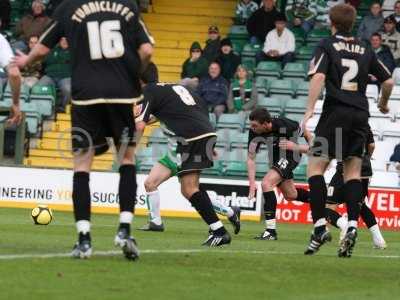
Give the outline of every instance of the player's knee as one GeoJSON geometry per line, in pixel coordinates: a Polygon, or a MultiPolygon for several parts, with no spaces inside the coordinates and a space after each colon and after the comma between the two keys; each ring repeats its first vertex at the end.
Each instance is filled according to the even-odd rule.
{"type": "Polygon", "coordinates": [[[198,187],[190,186],[186,186],[182,185],[181,188],[181,192],[183,196],[187,199],[190,199],[195,193],[199,191],[198,187]]]}
{"type": "Polygon", "coordinates": [[[273,191],[275,186],[274,185],[274,184],[267,178],[263,180],[261,184],[263,192],[273,191]]]}
{"type": "Polygon", "coordinates": [[[296,200],[297,198],[297,191],[295,190],[291,190],[289,191],[282,191],[282,193],[285,199],[288,200],[296,200]]]}
{"type": "Polygon", "coordinates": [[[153,191],[157,190],[158,186],[156,181],[150,178],[147,178],[144,183],[144,185],[146,192],[153,192],[153,191]]]}

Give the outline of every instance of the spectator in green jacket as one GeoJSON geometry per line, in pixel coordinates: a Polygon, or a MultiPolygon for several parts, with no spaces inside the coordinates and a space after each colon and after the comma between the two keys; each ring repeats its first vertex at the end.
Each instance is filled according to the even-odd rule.
{"type": "Polygon", "coordinates": [[[233,78],[238,66],[241,62],[241,60],[240,56],[235,54],[233,51],[231,40],[229,38],[225,38],[221,40],[221,48],[220,53],[216,61],[220,64],[222,72],[222,76],[229,82],[233,78]]]}
{"type": "Polygon", "coordinates": [[[68,43],[66,38],[61,38],[58,46],[52,50],[50,54],[46,58],[44,62],[44,75],[39,82],[39,84],[48,85],[53,85],[59,89],[61,94],[61,98],[58,102],[57,112],[65,112],[65,107],[69,102],[71,98],[71,80],[70,53],[68,49],[68,43]]]}
{"type": "Polygon", "coordinates": [[[235,78],[231,84],[228,96],[227,105],[229,113],[244,111],[250,111],[254,109],[257,103],[257,89],[254,83],[249,77],[248,70],[243,65],[239,65],[236,74],[235,78]]]}
{"type": "Polygon", "coordinates": [[[202,55],[202,50],[199,42],[193,42],[190,49],[190,56],[184,63],[182,67],[182,71],[181,76],[182,79],[191,79],[196,86],[198,85],[199,81],[202,77],[206,76],[208,72],[208,62],[202,55]]]}
{"type": "Polygon", "coordinates": [[[219,55],[220,45],[221,40],[220,39],[219,29],[217,26],[213,25],[209,27],[208,34],[208,40],[206,41],[206,45],[203,51],[203,57],[206,58],[209,63],[214,62],[218,56],[219,55]]]}

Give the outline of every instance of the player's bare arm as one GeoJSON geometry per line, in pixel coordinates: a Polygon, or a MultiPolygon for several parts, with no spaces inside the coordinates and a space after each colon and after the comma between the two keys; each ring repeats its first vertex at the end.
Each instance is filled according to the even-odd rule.
{"type": "Polygon", "coordinates": [[[38,43],[30,52],[28,55],[18,50],[17,49],[17,54],[13,60],[13,64],[17,65],[20,69],[35,62],[36,61],[41,60],[50,52],[49,48],[40,43],[38,43]]]}
{"type": "Polygon", "coordinates": [[[317,73],[312,76],[310,83],[308,100],[307,109],[304,116],[302,124],[302,130],[305,131],[307,122],[313,116],[315,105],[323,89],[325,82],[325,74],[321,73],[317,73]]]}
{"type": "Polygon", "coordinates": [[[20,95],[21,79],[21,75],[19,70],[17,66],[11,64],[7,68],[10,86],[11,86],[12,96],[12,105],[10,109],[10,115],[8,121],[7,119],[7,124],[11,125],[12,124],[20,124],[22,115],[20,109],[20,95]]]}
{"type": "Polygon", "coordinates": [[[249,150],[247,160],[248,175],[249,185],[249,199],[254,199],[256,191],[256,162],[255,164],[256,153],[250,152],[249,150]]]}
{"type": "Polygon", "coordinates": [[[382,83],[382,94],[380,100],[378,104],[378,107],[383,114],[385,114],[389,113],[389,110],[388,103],[394,84],[394,80],[391,78],[382,83]]]}

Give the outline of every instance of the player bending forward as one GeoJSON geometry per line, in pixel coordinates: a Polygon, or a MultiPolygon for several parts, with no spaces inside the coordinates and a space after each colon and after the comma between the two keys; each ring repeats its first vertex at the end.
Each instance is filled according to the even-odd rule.
{"type": "MultiPolygon", "coordinates": [[[[385,249],[387,246],[385,241],[381,233],[374,214],[365,202],[365,197],[368,197],[368,190],[370,179],[372,176],[371,158],[375,147],[373,135],[370,128],[369,129],[368,136],[362,163],[361,176],[363,195],[362,201],[359,205],[361,206],[360,215],[365,224],[370,231],[372,236],[373,244],[376,249],[385,249]]],[[[345,203],[343,192],[344,192],[343,169],[343,162],[338,162],[335,175],[332,178],[328,187],[328,195],[326,209],[326,214],[328,222],[341,230],[341,240],[343,239],[347,231],[347,219],[339,214],[336,210],[338,205],[345,203]]]]}
{"type": "MultiPolygon", "coordinates": [[[[178,170],[177,174],[180,180],[182,195],[189,200],[192,205],[197,211],[202,218],[209,226],[210,230],[209,238],[202,244],[212,247],[220,246],[231,242],[231,238],[216,214],[214,210],[210,199],[206,191],[201,190],[199,184],[199,179],[201,170],[212,167],[213,163],[213,156],[216,139],[216,134],[212,125],[209,120],[208,112],[205,105],[200,97],[193,93],[183,86],[179,85],[163,84],[158,84],[150,83],[144,89],[144,100],[138,104],[136,119],[139,128],[144,128],[145,123],[147,123],[152,115],[162,122],[177,139],[177,159],[178,170]]],[[[146,74],[144,74],[143,82],[147,84],[146,74]]]]}
{"type": "Polygon", "coordinates": [[[315,132],[316,137],[311,148],[307,172],[310,191],[310,203],[314,228],[309,244],[304,254],[311,255],[318,251],[324,243],[331,240],[331,236],[326,227],[325,207],[327,198],[327,188],[323,175],[331,160],[335,158],[343,162],[343,175],[344,181],[343,198],[346,202],[349,222],[347,232],[338,251],[338,257],[350,257],[357,239],[357,223],[360,212],[360,205],[364,196],[361,180],[361,172],[362,158],[368,132],[368,124],[369,112],[368,101],[365,95],[369,74],[374,75],[382,85],[382,95],[378,106],[382,113],[388,113],[387,103],[390,96],[393,85],[391,74],[387,69],[377,58],[373,50],[365,43],[352,36],[351,32],[356,18],[356,12],[353,6],[345,4],[340,4],[330,9],[330,15],[332,36],[322,40],[316,48],[310,67],[309,75],[311,76],[307,110],[304,117],[303,127],[313,115],[315,104],[325,84],[326,94],[322,113],[315,132]]]}
{"type": "Polygon", "coordinates": [[[91,195],[89,185],[90,173],[94,156],[106,152],[109,148],[106,138],[112,137],[117,148],[121,150],[119,190],[120,208],[119,225],[115,239],[115,245],[121,247],[125,258],[135,260],[139,255],[135,240],[130,234],[136,196],[135,139],[135,126],[132,105],[143,97],[138,74],[143,63],[148,61],[152,53],[151,38],[139,17],[138,8],[129,0],[119,0],[95,2],[105,5],[96,5],[89,0],[69,0],[59,4],[52,17],[52,21],[28,56],[21,53],[16,60],[18,66],[23,67],[47,55],[63,36],[67,38],[72,53],[72,112],[71,110],[73,158],[74,168],[72,197],[78,238],[71,255],[77,258],[89,258],[92,252],[90,227],[91,209],[91,195]]]}
{"type": "Polygon", "coordinates": [[[297,122],[283,117],[271,117],[268,111],[264,108],[257,108],[251,112],[249,117],[250,121],[250,127],[248,139],[248,157],[247,161],[249,185],[250,186],[249,199],[255,198],[256,184],[255,180],[256,170],[256,166],[255,157],[262,143],[267,146],[270,159],[269,160],[272,164],[271,168],[262,180],[262,190],[264,198],[264,209],[266,228],[262,234],[255,239],[268,240],[277,240],[276,221],[276,212],[277,200],[274,189],[278,186],[286,200],[294,200],[304,202],[308,202],[309,194],[307,190],[295,187],[293,176],[293,171],[297,166],[301,159],[302,154],[308,151],[309,145],[298,145],[297,142],[298,137],[304,136],[307,142],[311,142],[311,135],[308,131],[302,132],[297,122]]]}

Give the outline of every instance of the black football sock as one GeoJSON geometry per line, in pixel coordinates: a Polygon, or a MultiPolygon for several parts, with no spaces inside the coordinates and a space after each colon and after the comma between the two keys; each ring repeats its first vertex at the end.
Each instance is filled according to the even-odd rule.
{"type": "Polygon", "coordinates": [[[308,179],[310,190],[310,205],[312,213],[312,217],[315,228],[315,233],[319,233],[321,231],[325,230],[326,219],[325,218],[325,207],[327,196],[327,190],[325,180],[323,175],[315,175],[308,179]]]}
{"type": "Polygon", "coordinates": [[[297,198],[294,200],[299,201],[305,203],[309,203],[310,192],[308,190],[301,188],[296,188],[297,192],[297,198]]]}
{"type": "Polygon", "coordinates": [[[265,192],[263,193],[264,199],[264,212],[266,227],[267,230],[276,230],[276,213],[277,201],[276,196],[274,191],[268,191],[270,192],[265,192]]]}
{"type": "Polygon", "coordinates": [[[357,227],[357,222],[360,215],[360,203],[362,203],[363,197],[363,188],[360,180],[351,180],[346,182],[344,186],[344,198],[346,202],[349,222],[349,227],[357,227]]]}
{"type": "Polygon", "coordinates": [[[75,172],[73,176],[73,191],[72,195],[74,211],[75,220],[76,222],[84,220],[86,221],[90,221],[91,209],[91,197],[89,185],[89,173],[85,172],[75,172]]]}
{"type": "Polygon", "coordinates": [[[137,185],[136,178],[136,172],[135,165],[122,165],[119,169],[120,176],[119,187],[119,194],[120,216],[120,228],[124,228],[130,235],[130,226],[132,222],[133,215],[135,206],[137,185]]]}
{"type": "Polygon", "coordinates": [[[332,209],[328,208],[325,209],[327,221],[332,225],[337,228],[339,228],[338,224],[337,223],[338,220],[341,216],[338,212],[332,209]]]}
{"type": "Polygon", "coordinates": [[[370,228],[375,225],[377,224],[376,219],[374,214],[368,206],[364,203],[363,203],[361,207],[360,214],[361,217],[367,227],[370,228]]]}
{"type": "Polygon", "coordinates": [[[205,191],[199,191],[194,193],[189,200],[191,204],[197,211],[202,218],[210,227],[210,229],[218,234],[222,234],[227,233],[222,223],[219,219],[214,210],[210,199],[208,195],[205,191]]]}

